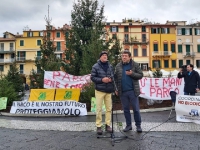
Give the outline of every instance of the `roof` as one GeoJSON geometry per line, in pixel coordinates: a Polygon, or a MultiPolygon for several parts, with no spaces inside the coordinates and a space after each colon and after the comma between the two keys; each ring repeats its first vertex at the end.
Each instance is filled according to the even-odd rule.
{"type": "Polygon", "coordinates": [[[0,41],[15,41],[17,39],[13,38],[6,38],[0,37],[0,41]]]}

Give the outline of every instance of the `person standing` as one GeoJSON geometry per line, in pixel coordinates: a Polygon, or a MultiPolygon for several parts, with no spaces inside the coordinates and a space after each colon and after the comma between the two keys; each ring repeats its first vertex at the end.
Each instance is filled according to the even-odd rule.
{"type": "Polygon", "coordinates": [[[126,121],[126,127],[122,130],[125,132],[132,130],[132,123],[130,111],[130,105],[132,106],[134,114],[134,118],[136,127],[136,131],[140,133],[141,131],[142,133],[141,122],[141,118],[140,114],[139,101],[138,96],[140,95],[140,91],[139,80],[143,77],[143,73],[139,66],[140,65],[131,59],[131,54],[129,50],[124,50],[122,53],[121,58],[122,56],[122,61],[119,63],[117,65],[115,69],[115,79],[118,90],[117,92],[116,90],[116,95],[118,95],[120,97],[122,104],[126,121]]]}
{"type": "Polygon", "coordinates": [[[199,91],[200,87],[200,78],[199,73],[192,69],[195,67],[191,64],[189,64],[186,69],[188,70],[186,71],[184,71],[183,67],[178,74],[178,78],[184,78],[185,85],[184,86],[184,95],[195,95],[196,92],[199,91]]]}
{"type": "Polygon", "coordinates": [[[98,135],[102,135],[102,106],[103,100],[105,105],[106,110],[105,117],[105,121],[106,125],[105,130],[108,132],[112,132],[112,130],[110,126],[111,120],[112,101],[111,96],[112,92],[114,92],[114,85],[112,80],[111,77],[113,74],[113,68],[108,61],[108,54],[106,51],[102,51],[100,54],[100,59],[93,65],[91,73],[91,80],[94,82],[95,86],[96,107],[96,119],[97,133],[98,135]]]}

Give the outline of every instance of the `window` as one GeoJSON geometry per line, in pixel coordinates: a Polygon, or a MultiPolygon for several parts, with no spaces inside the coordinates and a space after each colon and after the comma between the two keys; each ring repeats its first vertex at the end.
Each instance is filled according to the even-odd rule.
{"type": "Polygon", "coordinates": [[[146,34],[142,34],[142,42],[146,42],[146,34]]]}
{"type": "Polygon", "coordinates": [[[186,45],[186,53],[190,53],[190,45],[186,45]]]}
{"type": "Polygon", "coordinates": [[[60,51],[61,49],[61,47],[60,42],[57,42],[57,51],[60,51]]]}
{"type": "Polygon", "coordinates": [[[39,36],[43,36],[43,32],[41,30],[39,33],[39,36]]]}
{"type": "Polygon", "coordinates": [[[20,61],[24,61],[26,57],[26,52],[24,51],[18,51],[17,54],[17,60],[20,61]]]}
{"type": "Polygon", "coordinates": [[[164,44],[164,51],[168,51],[168,44],[164,44]]]}
{"type": "Polygon", "coordinates": [[[0,65],[0,71],[4,71],[4,65],[0,65]]]}
{"type": "Polygon", "coordinates": [[[182,30],[181,29],[177,29],[177,35],[182,35],[182,30]]]}
{"type": "Polygon", "coordinates": [[[160,60],[154,60],[152,61],[153,67],[154,68],[160,68],[160,60]]]}
{"type": "Polygon", "coordinates": [[[62,59],[62,54],[57,54],[56,57],[60,59],[62,59]]]}
{"type": "Polygon", "coordinates": [[[154,44],[154,51],[158,51],[158,44],[154,44]]]}
{"type": "Polygon", "coordinates": [[[164,60],[164,68],[169,68],[169,61],[168,60],[164,60]]]}
{"type": "Polygon", "coordinates": [[[118,26],[111,26],[110,29],[111,32],[118,32],[118,26]]]}
{"type": "Polygon", "coordinates": [[[125,26],[124,28],[124,32],[130,32],[128,30],[128,26],[125,26]]]}
{"type": "Polygon", "coordinates": [[[197,52],[200,53],[200,45],[197,45],[197,52]]]}
{"type": "Polygon", "coordinates": [[[196,60],[196,65],[199,69],[200,67],[200,60],[196,60]]]}
{"type": "Polygon", "coordinates": [[[172,60],[172,68],[176,68],[176,60],[172,60]]]}
{"type": "Polygon", "coordinates": [[[137,57],[138,55],[138,49],[134,49],[134,56],[137,57]]]}
{"type": "Polygon", "coordinates": [[[146,32],[146,26],[142,26],[142,32],[146,32]]]}
{"type": "Polygon", "coordinates": [[[152,34],[155,33],[160,33],[160,28],[151,28],[151,32],[152,34]]]}
{"type": "Polygon", "coordinates": [[[20,46],[24,46],[24,40],[20,40],[20,46]]]}
{"type": "Polygon", "coordinates": [[[125,42],[128,42],[129,40],[129,35],[127,34],[125,34],[125,42]]]}
{"type": "Polygon", "coordinates": [[[175,50],[175,44],[171,44],[171,49],[172,53],[173,53],[177,52],[175,50]]]}
{"type": "Polygon", "coordinates": [[[168,34],[169,32],[170,34],[170,29],[168,28],[162,28],[162,33],[168,34]]]}
{"type": "Polygon", "coordinates": [[[27,32],[27,37],[32,37],[33,36],[33,32],[27,32]]]}
{"type": "Polygon", "coordinates": [[[200,35],[200,29],[196,28],[195,29],[195,35],[200,35]]]}
{"type": "Polygon", "coordinates": [[[10,43],[10,51],[13,51],[14,49],[14,44],[12,43],[10,43]]]}
{"type": "Polygon", "coordinates": [[[20,64],[20,74],[23,74],[24,72],[24,65],[20,64]]]}
{"type": "Polygon", "coordinates": [[[178,53],[182,53],[182,45],[178,45],[178,53]]]}
{"type": "Polygon", "coordinates": [[[179,60],[179,68],[181,68],[183,64],[183,60],[179,60]]]}
{"type": "Polygon", "coordinates": [[[185,28],[183,28],[181,29],[182,35],[185,35],[185,28]]]}
{"type": "Polygon", "coordinates": [[[57,32],[56,36],[57,34],[57,38],[60,38],[60,32],[57,32]]]}
{"type": "Polygon", "coordinates": [[[3,51],[4,51],[4,43],[1,43],[0,46],[0,50],[3,51]]]}
{"type": "Polygon", "coordinates": [[[190,64],[190,60],[186,60],[186,63],[187,65],[190,64]]]}
{"type": "Polygon", "coordinates": [[[147,50],[146,49],[142,49],[142,56],[147,56],[147,50]]]}
{"type": "Polygon", "coordinates": [[[112,39],[116,39],[117,38],[116,34],[112,34],[112,39]]]}
{"type": "Polygon", "coordinates": [[[41,40],[37,40],[37,46],[40,46],[41,44],[41,40]]]}
{"type": "Polygon", "coordinates": [[[51,38],[49,37],[51,37],[51,33],[49,32],[47,32],[47,37],[51,38]]]}
{"type": "Polygon", "coordinates": [[[66,32],[65,35],[68,39],[69,36],[69,32],[66,32]]]}
{"type": "Polygon", "coordinates": [[[187,29],[185,29],[185,35],[190,35],[190,31],[189,28],[187,29]]]}
{"type": "Polygon", "coordinates": [[[37,59],[41,59],[41,51],[37,51],[37,57],[36,55],[37,59]]]}

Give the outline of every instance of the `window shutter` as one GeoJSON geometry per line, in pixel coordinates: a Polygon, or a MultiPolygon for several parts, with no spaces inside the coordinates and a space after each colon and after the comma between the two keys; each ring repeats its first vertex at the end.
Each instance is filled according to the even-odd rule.
{"type": "Polygon", "coordinates": [[[153,33],[153,28],[151,28],[151,33],[153,33]]]}
{"type": "Polygon", "coordinates": [[[190,35],[192,35],[192,28],[190,28],[190,35]]]}
{"type": "Polygon", "coordinates": [[[200,45],[197,45],[197,49],[200,54],[200,45]]]}
{"type": "Polygon", "coordinates": [[[195,35],[197,35],[197,28],[195,28],[195,35]]]}
{"type": "Polygon", "coordinates": [[[168,27],[167,29],[167,33],[170,33],[170,29],[168,27]]]}
{"type": "Polygon", "coordinates": [[[112,26],[110,26],[110,32],[112,32],[112,26]]]}
{"type": "Polygon", "coordinates": [[[116,26],[116,32],[118,32],[118,26],[116,26]]]}
{"type": "Polygon", "coordinates": [[[182,35],[185,35],[185,28],[182,28],[182,35]]]}

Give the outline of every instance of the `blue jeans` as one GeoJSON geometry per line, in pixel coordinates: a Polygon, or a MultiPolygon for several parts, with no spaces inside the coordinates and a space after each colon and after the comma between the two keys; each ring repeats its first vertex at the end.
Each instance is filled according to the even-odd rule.
{"type": "Polygon", "coordinates": [[[134,92],[132,89],[131,91],[123,92],[121,96],[120,97],[122,104],[124,112],[124,114],[126,121],[126,125],[128,126],[132,126],[131,116],[130,111],[130,105],[132,106],[134,114],[135,125],[138,126],[142,125],[141,124],[141,118],[140,113],[139,102],[138,97],[136,97],[134,92]]]}
{"type": "Polygon", "coordinates": [[[195,95],[195,93],[192,93],[184,92],[184,95],[195,95]]]}

